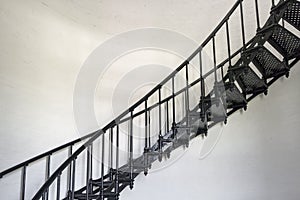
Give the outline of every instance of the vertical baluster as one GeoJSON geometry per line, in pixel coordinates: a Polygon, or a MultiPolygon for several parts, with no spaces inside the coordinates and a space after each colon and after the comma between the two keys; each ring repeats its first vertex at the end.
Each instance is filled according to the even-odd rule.
{"type": "Polygon", "coordinates": [[[224,66],[222,64],[221,69],[221,75],[223,81],[224,75],[224,66]]]}
{"type": "Polygon", "coordinates": [[[258,31],[260,28],[260,22],[259,9],[258,0],[255,0],[255,7],[256,13],[257,27],[258,31]]]}
{"type": "Polygon", "coordinates": [[[189,78],[188,69],[188,65],[187,63],[185,69],[186,67],[186,97],[185,99],[186,103],[185,101],[186,111],[186,118],[187,134],[191,133],[190,132],[189,117],[190,108],[189,110],[189,78]]]}
{"type": "Polygon", "coordinates": [[[86,162],[87,160],[86,167],[86,199],[89,199],[90,186],[89,182],[90,184],[90,153],[89,149],[90,151],[90,146],[88,145],[86,149],[87,153],[87,157],[86,162]]]}
{"type": "Polygon", "coordinates": [[[104,153],[105,149],[105,132],[103,132],[102,135],[102,150],[101,161],[102,159],[101,164],[101,191],[100,196],[101,194],[101,200],[104,200],[104,162],[105,160],[104,161],[105,156],[104,158],[105,153],[104,155],[105,151],[104,153]]]}
{"type": "MultiPolygon", "coordinates": [[[[230,35],[228,19],[226,22],[226,30],[227,40],[228,54],[229,66],[229,70],[232,66],[231,51],[231,46],[230,35]]],[[[234,80],[233,80],[231,75],[230,74],[229,79],[230,83],[233,84],[234,80]]],[[[228,74],[229,72],[229,74],[233,72],[229,71],[228,74]]]]}
{"type": "Polygon", "coordinates": [[[93,172],[93,142],[90,146],[90,180],[92,180],[93,172]]]}
{"type": "Polygon", "coordinates": [[[158,146],[159,155],[158,160],[161,161],[162,161],[162,152],[163,142],[162,127],[161,109],[161,85],[158,91],[158,100],[159,116],[158,123],[159,121],[158,125],[159,131],[158,146]]]}
{"type": "Polygon", "coordinates": [[[199,92],[201,92],[200,103],[200,108],[201,110],[200,115],[201,121],[205,122],[204,121],[205,114],[204,109],[205,104],[204,106],[205,94],[205,84],[203,76],[203,69],[202,52],[202,48],[200,52],[199,53],[200,72],[200,78],[201,82],[200,80],[201,85],[200,87],[201,91],[199,92]]]}
{"type": "Polygon", "coordinates": [[[110,130],[109,136],[110,144],[109,142],[110,146],[110,153],[109,151],[110,156],[109,160],[110,160],[109,164],[110,170],[110,179],[112,182],[113,178],[113,169],[112,171],[113,167],[113,126],[110,130]]]}
{"type": "Polygon", "coordinates": [[[148,118],[147,113],[148,115],[148,111],[147,108],[148,110],[147,99],[145,102],[145,143],[144,152],[146,152],[147,148],[148,141],[147,140],[148,135],[147,130],[148,132],[147,128],[148,130],[148,118]]]}
{"type": "MultiPolygon", "coordinates": [[[[51,155],[48,155],[46,159],[46,166],[45,177],[45,181],[47,181],[50,175],[50,167],[51,155]]],[[[49,193],[49,189],[47,189],[43,195],[42,198],[44,200],[48,200],[49,193]]]]}
{"type": "Polygon", "coordinates": [[[75,196],[75,180],[76,176],[75,178],[76,170],[76,159],[73,160],[72,173],[72,180],[71,195],[71,200],[74,200],[75,196]]]}
{"type": "Polygon", "coordinates": [[[116,127],[116,167],[115,182],[115,191],[116,199],[118,199],[119,191],[119,124],[117,124],[116,127]]]}
{"type": "Polygon", "coordinates": [[[26,182],[26,176],[27,166],[25,166],[27,165],[23,166],[22,171],[21,184],[20,199],[20,200],[24,200],[25,198],[26,182]]]}
{"type": "Polygon", "coordinates": [[[144,155],[144,164],[145,166],[144,171],[144,175],[147,175],[148,173],[147,169],[148,163],[148,154],[149,150],[148,145],[148,110],[147,99],[145,102],[145,140],[144,155]]]}
{"type": "MultiPolygon", "coordinates": [[[[68,196],[70,199],[71,195],[71,186],[72,188],[71,184],[72,185],[71,181],[72,173],[72,164],[70,163],[69,167],[68,165],[68,169],[67,184],[68,196]]],[[[69,148],[68,155],[69,158],[72,154],[72,146],[73,148],[72,144],[69,148]]]]}
{"type": "Polygon", "coordinates": [[[159,135],[162,135],[162,118],[161,114],[162,110],[161,105],[161,86],[158,91],[159,91],[158,98],[159,96],[159,101],[158,99],[159,103],[159,135]]]}
{"type": "Polygon", "coordinates": [[[109,151],[108,154],[109,152],[108,157],[108,173],[112,172],[111,171],[112,165],[112,156],[111,152],[112,146],[111,139],[112,141],[112,128],[110,128],[109,131],[109,140],[108,138],[109,142],[109,148],[108,146],[109,151]]]}
{"type": "Polygon", "coordinates": [[[229,18],[226,22],[226,29],[227,41],[227,45],[228,49],[227,47],[228,53],[229,67],[233,66],[232,65],[231,58],[231,46],[230,37],[229,26],[228,22],[229,18]]]}
{"type": "Polygon", "coordinates": [[[151,148],[151,112],[149,108],[148,115],[148,148],[151,148]]]}
{"type": "Polygon", "coordinates": [[[169,101],[166,101],[166,132],[169,132],[169,101]]]}
{"type": "Polygon", "coordinates": [[[161,86],[158,91],[158,96],[159,100],[158,98],[159,110],[159,128],[158,126],[159,130],[159,139],[158,143],[159,147],[159,151],[161,154],[162,146],[162,138],[163,140],[162,131],[162,126],[161,111],[161,86]]]}
{"type": "Polygon", "coordinates": [[[172,77],[172,122],[173,120],[172,125],[172,138],[175,138],[176,132],[175,134],[176,130],[176,112],[175,97],[175,77],[172,77]]]}
{"type": "Polygon", "coordinates": [[[216,64],[217,66],[216,61],[216,50],[215,39],[215,35],[212,39],[213,43],[213,57],[214,69],[214,73],[215,83],[217,83],[217,69],[216,64]]]}
{"type": "Polygon", "coordinates": [[[129,158],[130,174],[130,189],[133,189],[133,111],[131,111],[130,114],[130,132],[129,149],[130,154],[129,158]]]}
{"type": "Polygon", "coordinates": [[[60,186],[61,178],[61,174],[59,174],[57,178],[57,185],[56,194],[57,192],[56,199],[59,200],[60,200],[60,186]]]}
{"type": "Polygon", "coordinates": [[[240,10],[241,22],[242,36],[243,46],[243,50],[247,49],[246,48],[245,29],[244,22],[243,7],[243,0],[240,0],[240,10]]]}

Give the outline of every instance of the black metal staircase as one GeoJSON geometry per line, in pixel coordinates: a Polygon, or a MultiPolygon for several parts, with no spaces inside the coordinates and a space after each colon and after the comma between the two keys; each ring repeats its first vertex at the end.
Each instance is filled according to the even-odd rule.
{"type": "Polygon", "coordinates": [[[198,136],[207,136],[209,128],[219,123],[227,123],[227,118],[236,111],[240,109],[247,110],[247,104],[258,95],[263,93],[267,95],[268,89],[277,79],[283,76],[288,77],[291,69],[300,59],[300,41],[299,37],[300,25],[300,2],[296,0],[281,0],[277,3],[273,0],[270,15],[264,26],[260,28],[260,19],[258,1],[255,0],[255,7],[257,26],[256,35],[246,43],[243,10],[243,0],[238,0],[218,26],[193,54],[172,73],[139,101],[103,128],[82,138],[61,146],[0,173],[0,179],[17,169],[22,169],[21,192],[20,199],[25,199],[26,172],[27,166],[39,160],[46,159],[46,167],[45,182],[31,199],[49,199],[49,187],[56,187],[56,199],[105,199],[112,200],[119,199],[120,193],[127,187],[133,188],[135,178],[143,172],[146,176],[151,168],[152,163],[165,157],[169,158],[173,150],[182,146],[188,147],[189,141],[198,136]],[[242,47],[232,54],[231,39],[228,23],[234,12],[240,12],[242,47]],[[133,121],[138,117],[143,119],[145,135],[144,152],[138,157],[134,158],[133,121]],[[216,43],[215,39],[221,28],[225,28],[226,32],[228,58],[218,65],[216,57],[216,43]],[[120,126],[124,124],[128,124],[129,129],[128,138],[129,153],[127,163],[120,164],[120,126]],[[82,156],[86,151],[86,184],[81,188],[75,188],[77,171],[76,162],[78,157],[82,156]],[[93,167],[92,161],[93,145],[101,141],[101,155],[100,178],[95,178],[92,173],[93,167]],[[213,60],[214,68],[207,73],[203,75],[203,49],[207,47],[208,42],[212,44],[213,60]],[[52,154],[64,150],[69,150],[69,156],[54,172],[50,173],[50,162],[52,154]],[[200,77],[192,82],[189,78],[189,66],[191,61],[199,57],[200,77]],[[151,141],[151,121],[153,117],[151,113],[154,109],[158,109],[158,113],[155,117],[158,121],[159,134],[156,142],[151,141]],[[190,91],[195,85],[200,86],[199,104],[191,109],[189,97],[190,91]],[[185,100],[183,103],[185,110],[184,116],[178,117],[176,109],[176,99],[179,95],[183,95],[185,100]],[[184,72],[186,85],[182,88],[176,90],[175,80],[179,72],[184,72]],[[210,92],[206,93],[206,81],[209,76],[214,76],[214,86],[210,92]],[[171,84],[172,94],[162,99],[162,91],[166,84],[171,84]],[[61,177],[65,172],[67,180],[67,193],[61,192],[61,177]],[[74,151],[73,146],[81,141],[86,141],[83,145],[74,151]],[[150,104],[149,99],[155,95],[159,98],[156,103],[150,104]],[[293,31],[287,29],[283,23],[288,23],[296,29],[293,31]],[[162,127],[162,118],[166,119],[166,129],[162,127]],[[275,49],[283,57],[279,57],[272,53],[275,49]],[[109,161],[108,166],[104,165],[106,157],[109,161]],[[226,66],[228,68],[227,73],[223,72],[226,66]],[[233,58],[239,59],[233,64],[233,58]],[[110,143],[104,143],[107,137],[110,143]],[[274,48],[269,49],[267,43],[274,48]],[[222,78],[218,80],[218,73],[222,78]]]}

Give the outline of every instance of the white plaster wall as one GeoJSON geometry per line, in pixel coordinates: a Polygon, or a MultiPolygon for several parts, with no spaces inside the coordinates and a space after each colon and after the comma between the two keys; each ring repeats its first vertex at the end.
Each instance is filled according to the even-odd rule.
{"type": "MultiPolygon", "coordinates": [[[[195,199],[207,199],[211,200],[226,199],[234,200],[245,199],[274,199],[278,200],[283,199],[295,200],[299,199],[300,174],[299,147],[299,142],[300,119],[299,117],[300,109],[298,105],[300,93],[298,87],[300,83],[299,79],[300,71],[299,64],[292,70],[291,78],[281,80],[276,83],[270,88],[269,95],[265,97],[259,97],[250,103],[247,112],[240,113],[238,112],[229,118],[229,122],[224,128],[220,139],[213,151],[208,157],[200,160],[201,145],[201,138],[196,139],[181,159],[167,168],[151,174],[146,177],[140,175],[135,183],[135,187],[133,191],[127,190],[120,196],[124,199],[182,199],[186,200],[195,199]]],[[[216,137],[212,135],[208,137],[216,137]]]]}
{"type": "MultiPolygon", "coordinates": [[[[112,36],[128,30],[145,27],[153,27],[164,28],[179,32],[197,41],[201,42],[222,18],[235,1],[231,0],[207,1],[127,1],[92,1],[46,0],[42,1],[0,0],[0,99],[1,104],[0,129],[0,171],[28,158],[78,137],[73,115],[73,92],[76,78],[82,64],[90,53],[101,43],[112,36]]],[[[269,96],[251,102],[248,111],[242,114],[236,114],[229,119],[229,123],[224,129],[222,137],[212,154],[204,160],[199,160],[198,144],[202,143],[196,140],[183,158],[167,169],[152,174],[146,178],[140,176],[135,183],[134,192],[127,191],[121,194],[122,199],[198,199],[202,198],[211,199],[297,199],[300,177],[299,164],[299,128],[300,110],[297,104],[299,96],[299,65],[292,71],[290,79],[278,82],[270,89],[269,96]]],[[[10,180],[10,185],[0,179],[0,193],[17,188],[18,180],[10,180]]],[[[250,28],[247,33],[248,39],[255,30],[252,10],[247,8],[246,19],[250,28]]],[[[33,186],[27,190],[31,194],[39,185],[40,180],[33,182],[33,186]]],[[[267,9],[271,6],[268,1],[260,1],[261,7],[267,9]]],[[[233,36],[238,37],[240,32],[233,29],[233,36]]],[[[16,199],[15,195],[11,194],[5,199],[16,199]]],[[[266,18],[267,12],[262,17],[262,22],[266,18]]],[[[44,172],[38,172],[34,176],[40,175],[44,172]]],[[[94,127],[87,127],[88,131],[94,127]]],[[[235,44],[236,48],[241,44],[235,44]]]]}

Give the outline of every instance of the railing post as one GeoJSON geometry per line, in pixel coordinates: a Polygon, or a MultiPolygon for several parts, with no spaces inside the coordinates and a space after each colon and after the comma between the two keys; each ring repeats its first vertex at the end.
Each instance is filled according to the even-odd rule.
{"type": "Polygon", "coordinates": [[[86,174],[86,199],[89,199],[90,186],[89,182],[90,184],[90,154],[89,149],[90,151],[90,146],[87,146],[86,148],[87,154],[87,158],[86,169],[87,167],[86,171],[87,169],[86,174]]]}
{"type": "Polygon", "coordinates": [[[151,148],[151,112],[149,108],[148,115],[148,147],[151,148]]]}
{"type": "Polygon", "coordinates": [[[246,48],[246,45],[245,32],[244,20],[243,7],[243,0],[240,0],[240,10],[241,22],[242,36],[243,46],[243,50],[247,49],[246,48]]]}
{"type": "Polygon", "coordinates": [[[76,159],[73,160],[72,171],[72,180],[71,195],[71,200],[74,200],[75,196],[75,180],[76,176],[75,178],[76,172],[76,159]]]}
{"type": "Polygon", "coordinates": [[[159,103],[158,101],[159,106],[158,104],[159,108],[159,137],[158,144],[160,154],[162,150],[162,141],[163,143],[162,139],[163,141],[162,130],[161,131],[162,127],[161,124],[162,124],[161,120],[162,122],[161,115],[161,86],[158,91],[158,93],[159,101],[158,99],[159,103]]]}
{"type": "Polygon", "coordinates": [[[231,46],[230,37],[229,26],[228,22],[229,18],[226,22],[226,29],[227,43],[228,56],[229,66],[230,67],[232,66],[231,57],[231,46]]]}
{"type": "Polygon", "coordinates": [[[148,113],[147,108],[148,110],[147,99],[145,102],[145,143],[144,152],[146,152],[148,143],[147,139],[148,135],[147,131],[149,130],[147,130],[148,126],[148,113]]]}
{"type": "Polygon", "coordinates": [[[101,144],[102,148],[101,163],[101,187],[100,196],[101,200],[104,200],[104,163],[105,159],[104,161],[105,157],[104,158],[105,154],[105,132],[103,132],[102,135],[102,146],[101,144]]]}
{"type": "Polygon", "coordinates": [[[161,111],[162,113],[161,108],[161,88],[163,86],[160,86],[159,90],[158,88],[158,93],[159,101],[158,99],[159,103],[158,101],[159,111],[159,131],[158,146],[159,155],[158,158],[159,161],[162,161],[162,152],[163,142],[162,127],[162,122],[161,111]]]}
{"type": "MultiPolygon", "coordinates": [[[[68,194],[67,195],[69,199],[71,196],[71,186],[72,188],[71,184],[72,185],[71,181],[72,173],[72,164],[70,163],[68,167],[68,171],[67,182],[67,192],[68,194]]],[[[72,154],[72,144],[69,148],[68,154],[69,158],[72,154]]]]}
{"type": "Polygon", "coordinates": [[[186,118],[187,134],[191,133],[190,132],[190,128],[189,125],[190,127],[189,118],[190,113],[189,102],[189,79],[188,68],[188,64],[186,64],[186,75],[185,73],[186,77],[186,99],[185,97],[186,101],[185,103],[186,109],[186,118]]]}
{"type": "Polygon", "coordinates": [[[117,124],[116,127],[116,167],[115,182],[115,191],[116,199],[118,199],[119,191],[119,124],[117,124]]]}
{"type": "Polygon", "coordinates": [[[165,107],[166,111],[166,134],[169,130],[169,101],[166,101],[166,109],[165,107]]]}
{"type": "Polygon", "coordinates": [[[256,14],[257,26],[257,30],[260,30],[260,22],[259,9],[258,0],[255,0],[255,6],[256,14]]]}
{"type": "Polygon", "coordinates": [[[176,112],[175,97],[175,77],[172,77],[172,122],[173,120],[172,125],[172,138],[174,139],[176,135],[176,112]]]}
{"type": "MultiPolygon", "coordinates": [[[[47,181],[50,175],[50,169],[51,155],[48,155],[46,159],[46,168],[45,181],[47,181]]],[[[42,199],[44,200],[48,200],[49,193],[49,189],[47,189],[43,195],[42,199]]]]}
{"type": "Polygon", "coordinates": [[[61,178],[61,174],[59,174],[57,178],[57,184],[56,195],[57,193],[56,198],[58,200],[60,200],[60,186],[61,178]]]}
{"type": "MultiPolygon", "coordinates": [[[[146,168],[148,164],[148,154],[150,146],[148,148],[148,125],[149,127],[148,122],[148,111],[147,98],[145,101],[145,139],[144,154],[144,166],[145,164],[144,173],[145,177],[148,173],[147,169],[146,168]]],[[[150,141],[150,136],[149,139],[150,141]]]]}
{"type": "Polygon", "coordinates": [[[213,59],[214,69],[214,73],[215,83],[217,83],[217,71],[216,56],[216,50],[215,39],[215,35],[212,39],[213,43],[213,59]]]}
{"type": "Polygon", "coordinates": [[[205,103],[204,105],[205,95],[205,84],[203,76],[203,69],[202,52],[202,48],[199,53],[199,57],[200,69],[200,82],[201,86],[200,87],[201,91],[199,92],[201,92],[200,103],[200,110],[201,108],[200,115],[201,121],[205,122],[204,121],[205,115],[204,109],[205,103]]]}
{"type": "Polygon", "coordinates": [[[110,179],[112,182],[113,178],[113,172],[112,174],[113,170],[112,172],[113,166],[113,128],[114,127],[110,128],[109,137],[109,150],[110,148],[109,155],[110,155],[109,160],[109,164],[110,170],[109,168],[110,179]]]}
{"type": "Polygon", "coordinates": [[[129,159],[130,175],[130,189],[133,189],[133,111],[130,111],[130,130],[129,137],[130,135],[129,143],[129,147],[130,155],[129,159]]]}
{"type": "Polygon", "coordinates": [[[231,47],[230,34],[228,20],[230,19],[227,19],[226,24],[226,29],[227,41],[228,53],[229,69],[228,73],[229,75],[229,81],[232,85],[233,83],[233,82],[230,69],[232,66],[231,51],[231,47]]]}
{"type": "Polygon", "coordinates": [[[92,180],[93,176],[93,143],[91,143],[90,146],[90,180],[92,180]]]}
{"type": "Polygon", "coordinates": [[[20,199],[21,200],[25,200],[25,196],[26,184],[26,174],[27,166],[25,166],[27,165],[23,166],[22,171],[21,184],[20,199]]]}

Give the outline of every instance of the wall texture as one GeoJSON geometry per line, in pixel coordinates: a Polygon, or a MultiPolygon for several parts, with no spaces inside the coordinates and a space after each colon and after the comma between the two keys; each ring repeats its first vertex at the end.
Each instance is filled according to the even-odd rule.
{"type": "MultiPolygon", "coordinates": [[[[136,186],[133,191],[128,190],[122,194],[123,199],[137,199],[141,198],[146,199],[207,199],[211,200],[224,199],[238,200],[241,199],[274,199],[278,200],[283,199],[295,200],[299,198],[300,173],[299,148],[299,128],[300,119],[299,117],[300,109],[298,105],[298,100],[300,93],[298,89],[300,71],[299,64],[292,70],[292,76],[288,79],[281,80],[270,88],[269,95],[265,97],[259,97],[250,103],[247,112],[237,113],[230,117],[228,124],[224,127],[219,141],[211,153],[206,158],[202,159],[200,138],[193,142],[190,149],[174,164],[164,169],[151,174],[146,177],[140,175],[135,183],[136,186]]],[[[216,135],[211,135],[207,138],[214,137],[216,135]]]]}
{"type": "MultiPolygon", "coordinates": [[[[88,1],[48,0],[40,1],[2,0],[0,4],[0,103],[1,112],[0,121],[0,171],[28,158],[50,149],[80,136],[75,123],[73,109],[73,93],[77,77],[83,63],[93,50],[103,42],[115,35],[133,29],[148,27],[156,27],[178,32],[197,42],[202,41],[222,18],[235,1],[231,0],[207,1],[136,1],[124,2],[115,0],[109,1],[88,1]]],[[[222,135],[217,145],[209,156],[200,160],[200,145],[203,141],[196,139],[181,159],[163,170],[150,174],[147,178],[140,176],[137,180],[133,191],[128,190],[121,195],[122,199],[201,199],[295,199],[299,196],[300,176],[299,146],[300,110],[298,106],[300,68],[299,64],[292,70],[290,79],[282,79],[271,88],[268,96],[255,99],[250,105],[247,112],[234,114],[229,120],[228,126],[222,128],[222,135]]],[[[247,38],[251,37],[255,30],[253,6],[246,11],[247,31],[247,38]]],[[[8,184],[0,179],[0,192],[9,191],[18,186],[18,180],[11,180],[8,184]]],[[[100,117],[108,114],[100,109],[97,113],[100,128],[106,120],[100,117]]],[[[271,7],[269,1],[260,1],[261,8],[267,10],[271,7]]],[[[28,197],[39,185],[39,181],[33,181],[33,187],[28,189],[28,197]]],[[[178,65],[178,58],[169,57],[166,63],[170,64],[178,65]]],[[[233,37],[239,37],[239,29],[235,23],[232,30],[233,37]]],[[[161,56],[151,53],[157,63],[163,62],[161,56]]],[[[6,199],[16,199],[15,195],[10,193],[6,199]]],[[[263,23],[268,13],[264,12],[261,17],[263,23]]],[[[44,172],[34,172],[32,177],[40,175],[44,172]]],[[[87,132],[96,127],[86,127],[87,132]]],[[[117,71],[111,77],[118,76],[117,71]]],[[[106,82],[106,87],[113,83],[106,82]]],[[[240,43],[232,45],[238,47],[240,43]]],[[[136,56],[129,59],[135,60],[136,56]]]]}

